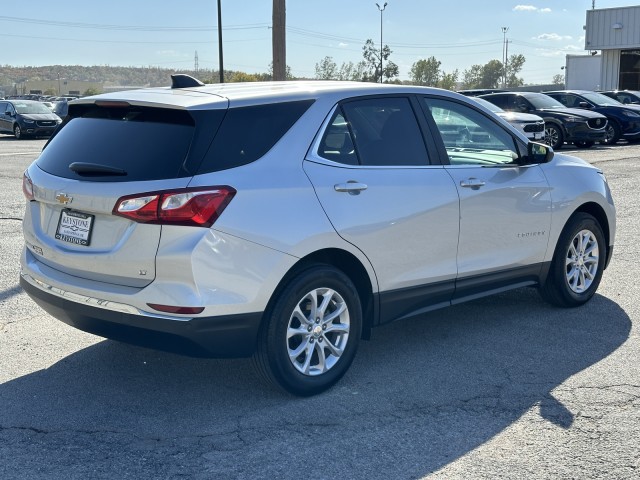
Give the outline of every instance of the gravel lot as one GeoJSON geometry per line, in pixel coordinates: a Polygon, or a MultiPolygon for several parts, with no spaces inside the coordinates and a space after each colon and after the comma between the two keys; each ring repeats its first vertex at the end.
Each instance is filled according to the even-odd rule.
{"type": "Polygon", "coordinates": [[[640,195],[640,145],[597,146],[589,150],[560,150],[580,156],[605,170],[618,207],[618,229],[614,257],[596,297],[585,307],[565,311],[546,305],[532,288],[517,290],[376,329],[370,342],[363,342],[353,366],[340,384],[324,394],[308,399],[293,398],[264,386],[254,374],[249,360],[198,360],[119,344],[72,329],[44,313],[19,289],[18,280],[24,200],[21,191],[21,173],[43,147],[45,140],[20,140],[0,135],[0,467],[1,479],[174,478],[205,479],[322,479],[513,478],[637,479],[640,475],[640,265],[630,261],[640,256],[640,195]]]}

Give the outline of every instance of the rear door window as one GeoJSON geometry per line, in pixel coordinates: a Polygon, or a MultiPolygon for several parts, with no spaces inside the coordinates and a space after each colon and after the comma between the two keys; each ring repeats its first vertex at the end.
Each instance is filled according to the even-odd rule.
{"type": "Polygon", "coordinates": [[[198,174],[223,170],[251,163],[266,154],[307,110],[314,100],[303,100],[305,101],[284,102],[253,106],[230,108],[227,112],[214,140],[199,169],[198,174]]]}

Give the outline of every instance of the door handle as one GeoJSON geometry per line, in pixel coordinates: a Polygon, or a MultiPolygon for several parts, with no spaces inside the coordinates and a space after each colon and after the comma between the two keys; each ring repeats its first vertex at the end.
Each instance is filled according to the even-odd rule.
{"type": "Polygon", "coordinates": [[[350,180],[347,183],[343,183],[334,185],[335,192],[346,192],[352,195],[358,195],[362,191],[366,190],[369,187],[365,184],[350,180]]]}
{"type": "Polygon", "coordinates": [[[485,182],[473,177],[466,180],[464,180],[460,181],[460,186],[466,188],[470,188],[476,190],[480,188],[485,185],[485,182]]]}

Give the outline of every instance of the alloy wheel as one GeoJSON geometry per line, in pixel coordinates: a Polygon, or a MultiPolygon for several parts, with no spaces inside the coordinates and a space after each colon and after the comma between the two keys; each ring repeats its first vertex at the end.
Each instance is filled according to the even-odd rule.
{"type": "Polygon", "coordinates": [[[594,234],[588,230],[580,230],[574,237],[569,246],[566,257],[566,279],[569,286],[572,291],[578,294],[582,293],[590,287],[594,280],[598,271],[599,259],[599,249],[598,242],[594,234]]]}
{"type": "Polygon", "coordinates": [[[308,376],[316,376],[324,373],[331,369],[340,359],[348,342],[350,327],[350,317],[346,302],[338,292],[329,288],[318,288],[308,293],[299,301],[290,317],[287,329],[287,349],[289,358],[293,366],[301,373],[308,376]]]}

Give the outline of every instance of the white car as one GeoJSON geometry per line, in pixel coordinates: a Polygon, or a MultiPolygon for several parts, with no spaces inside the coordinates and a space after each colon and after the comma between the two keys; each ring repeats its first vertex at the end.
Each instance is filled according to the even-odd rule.
{"type": "Polygon", "coordinates": [[[172,87],[125,91],[83,98],[71,103],[65,120],[24,175],[23,188],[27,200],[23,226],[25,245],[21,261],[21,286],[49,314],[77,328],[109,338],[193,355],[254,356],[258,369],[268,380],[297,395],[311,395],[329,388],[344,375],[355,356],[359,341],[378,325],[517,287],[537,286],[545,299],[564,308],[582,305],[594,295],[613,251],[616,223],[614,204],[603,171],[577,158],[556,154],[546,145],[530,142],[523,134],[479,104],[457,93],[420,87],[344,82],[295,82],[204,85],[191,77],[175,76],[172,87]]]}
{"type": "Polygon", "coordinates": [[[531,140],[544,142],[545,138],[545,124],[544,119],[536,115],[518,112],[506,111],[490,102],[484,99],[477,97],[469,97],[482,105],[510,123],[518,129],[531,140]]]}

